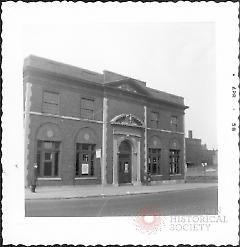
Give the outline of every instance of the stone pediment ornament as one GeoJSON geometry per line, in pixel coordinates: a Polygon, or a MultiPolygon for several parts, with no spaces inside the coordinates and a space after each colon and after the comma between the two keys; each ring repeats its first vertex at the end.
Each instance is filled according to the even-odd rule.
{"type": "Polygon", "coordinates": [[[132,92],[137,93],[136,89],[135,89],[128,84],[122,84],[118,86],[118,88],[128,91],[132,92]]]}
{"type": "Polygon", "coordinates": [[[132,114],[123,114],[119,115],[115,117],[110,121],[112,125],[113,124],[121,125],[125,126],[142,127],[144,127],[144,125],[142,121],[138,118],[132,114]]]}

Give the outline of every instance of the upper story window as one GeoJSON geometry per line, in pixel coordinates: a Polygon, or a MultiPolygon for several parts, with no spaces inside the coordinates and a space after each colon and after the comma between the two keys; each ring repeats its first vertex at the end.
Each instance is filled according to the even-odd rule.
{"type": "Polygon", "coordinates": [[[44,92],[43,93],[43,99],[42,110],[44,113],[59,114],[59,95],[60,94],[46,91],[44,92]]]}
{"type": "Polygon", "coordinates": [[[80,113],[82,118],[89,119],[93,119],[94,117],[94,100],[92,99],[82,98],[81,101],[81,107],[80,111],[81,111],[80,113]]]}
{"type": "Polygon", "coordinates": [[[177,116],[171,116],[171,127],[172,131],[177,131],[178,124],[178,120],[177,116]]]}
{"type": "Polygon", "coordinates": [[[154,128],[158,128],[159,126],[159,113],[155,112],[151,112],[150,119],[151,123],[151,127],[154,128]]]}

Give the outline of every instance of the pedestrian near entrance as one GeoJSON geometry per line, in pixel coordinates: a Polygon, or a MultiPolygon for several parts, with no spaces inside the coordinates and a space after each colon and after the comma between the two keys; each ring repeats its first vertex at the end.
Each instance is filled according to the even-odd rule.
{"type": "Polygon", "coordinates": [[[151,174],[149,171],[147,174],[147,185],[151,185],[151,179],[152,181],[151,174]]]}
{"type": "Polygon", "coordinates": [[[32,169],[31,179],[31,183],[30,188],[31,188],[31,192],[35,193],[37,180],[37,167],[38,169],[37,163],[34,163],[34,165],[32,169]]]}
{"type": "Polygon", "coordinates": [[[152,173],[148,172],[144,175],[144,181],[145,185],[149,186],[150,184],[151,186],[151,174],[152,173]]]}

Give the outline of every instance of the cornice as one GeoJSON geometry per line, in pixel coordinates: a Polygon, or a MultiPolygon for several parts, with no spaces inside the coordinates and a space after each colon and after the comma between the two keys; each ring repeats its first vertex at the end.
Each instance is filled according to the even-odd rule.
{"type": "Polygon", "coordinates": [[[52,80],[51,79],[59,80],[63,82],[67,81],[69,85],[70,82],[76,86],[77,85],[97,89],[100,91],[104,92],[104,96],[111,92],[113,96],[119,96],[119,94],[124,95],[131,97],[137,101],[143,101],[147,103],[151,103],[160,104],[167,106],[173,107],[178,109],[185,110],[189,108],[189,107],[182,104],[180,104],[161,99],[157,99],[150,96],[146,94],[146,95],[129,91],[128,91],[99,83],[82,79],[72,76],[69,75],[52,72],[47,71],[33,67],[29,65],[24,67],[23,76],[24,74],[24,80],[25,82],[27,77],[28,78],[32,76],[41,78],[42,77],[52,80]]]}

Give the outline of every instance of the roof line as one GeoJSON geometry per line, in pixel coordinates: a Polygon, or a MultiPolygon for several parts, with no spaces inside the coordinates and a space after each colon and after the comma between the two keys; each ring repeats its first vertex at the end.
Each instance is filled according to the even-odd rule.
{"type": "Polygon", "coordinates": [[[61,65],[70,67],[80,70],[91,73],[94,75],[94,74],[103,76],[103,73],[98,72],[87,69],[66,63],[57,61],[55,60],[43,57],[30,54],[30,55],[25,58],[26,61],[28,58],[33,59],[39,59],[44,60],[52,64],[61,65]]]}
{"type": "Polygon", "coordinates": [[[176,97],[184,99],[184,97],[174,94],[163,91],[153,88],[147,87],[148,89],[158,92],[163,93],[176,97]]]}
{"type": "Polygon", "coordinates": [[[126,77],[123,79],[131,79],[139,82],[146,83],[146,82],[132,77],[120,74],[109,70],[103,70],[103,72],[107,72],[115,74],[119,76],[126,77]]]}

